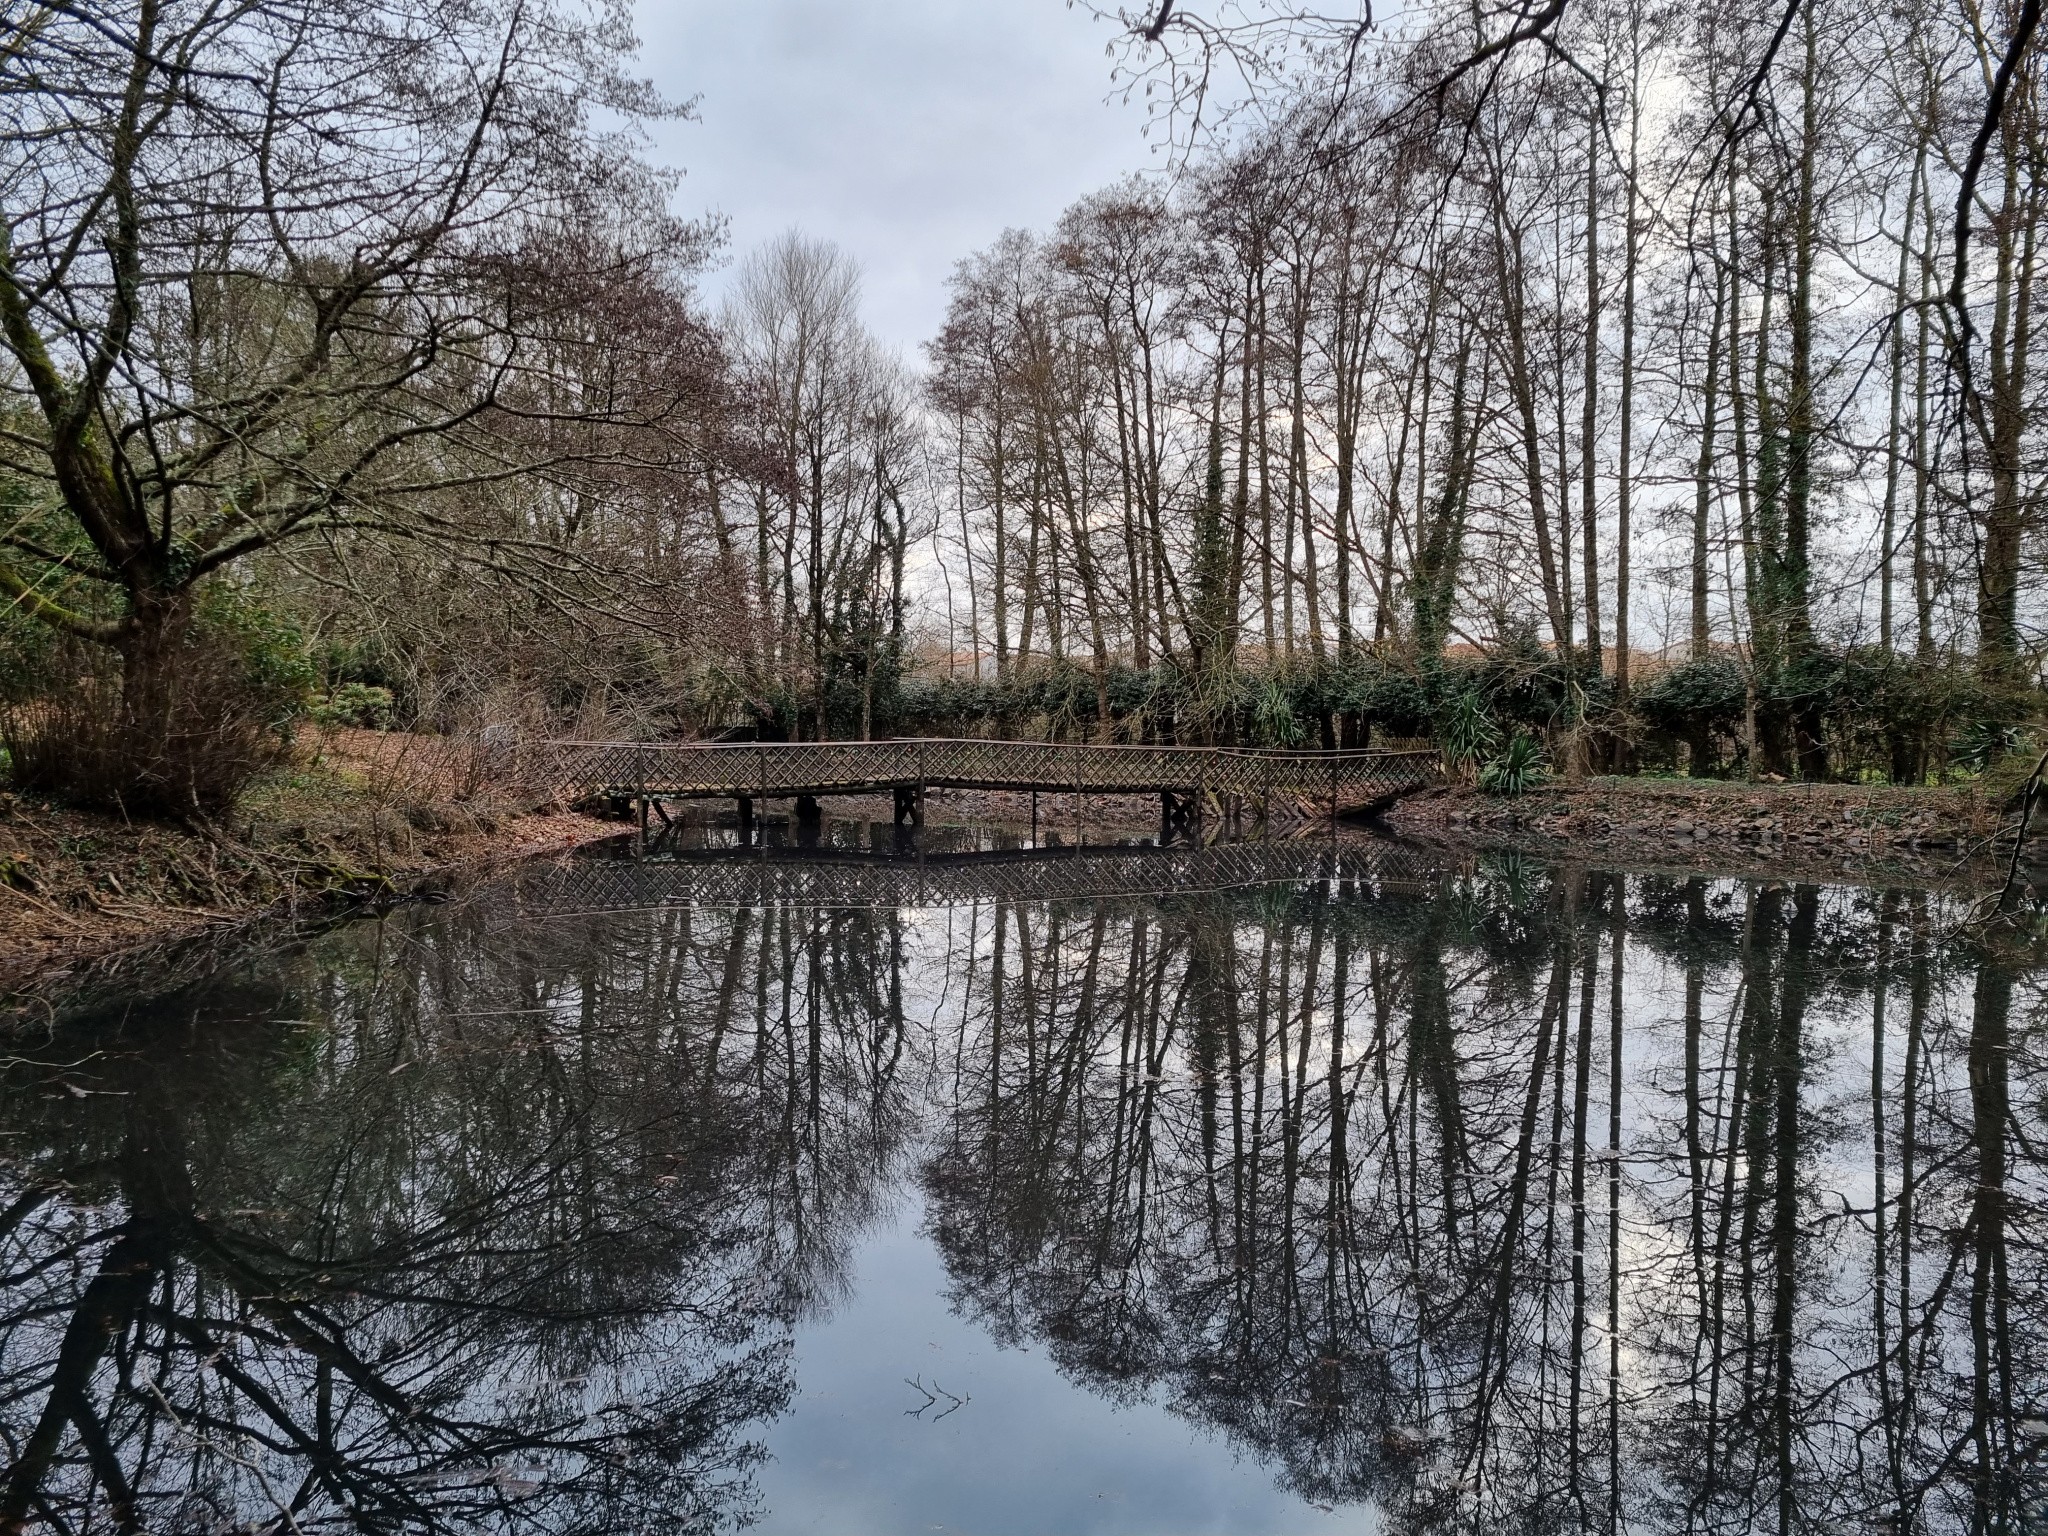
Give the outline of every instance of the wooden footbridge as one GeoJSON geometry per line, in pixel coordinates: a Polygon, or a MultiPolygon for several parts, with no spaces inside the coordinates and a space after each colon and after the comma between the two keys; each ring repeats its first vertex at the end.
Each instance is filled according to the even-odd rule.
{"type": "Polygon", "coordinates": [[[573,801],[604,799],[639,804],[643,821],[649,804],[686,799],[736,800],[744,824],[758,799],[795,799],[799,817],[816,816],[818,797],[894,793],[896,820],[922,823],[924,796],[930,788],[1161,796],[1162,819],[1177,825],[1200,820],[1206,811],[1230,817],[1252,811],[1371,813],[1437,781],[1440,770],[1435,748],[1423,742],[1356,751],[1298,752],[1169,746],[1132,746],[963,739],[913,738],[862,742],[700,744],[545,741],[509,745],[508,778],[573,801]]]}

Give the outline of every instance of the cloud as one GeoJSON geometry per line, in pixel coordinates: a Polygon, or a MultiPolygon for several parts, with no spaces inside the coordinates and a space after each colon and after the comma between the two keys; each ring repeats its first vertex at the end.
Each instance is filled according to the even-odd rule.
{"type": "Polygon", "coordinates": [[[1045,228],[1070,202],[1120,175],[1155,163],[1142,134],[1143,108],[1110,101],[1109,28],[1054,0],[668,0],[639,9],[643,69],[670,95],[699,97],[701,122],[660,126],[659,157],[685,169],[682,209],[719,211],[729,218],[735,251],[742,251],[794,225],[844,245],[867,269],[867,321],[887,342],[911,356],[943,316],[945,279],[955,261],[1012,226],[1045,228]]]}

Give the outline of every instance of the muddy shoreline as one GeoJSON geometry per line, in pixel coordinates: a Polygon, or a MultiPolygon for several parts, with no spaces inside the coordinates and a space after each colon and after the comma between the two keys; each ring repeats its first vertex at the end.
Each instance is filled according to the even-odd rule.
{"type": "Polygon", "coordinates": [[[618,824],[498,791],[479,777],[473,751],[453,739],[343,729],[307,734],[297,763],[254,789],[229,820],[218,824],[172,825],[75,808],[35,795],[0,792],[0,1000],[182,946],[203,950],[271,924],[297,929],[403,901],[436,887],[483,877],[507,865],[617,834],[618,824]]]}
{"type": "MultiPolygon", "coordinates": [[[[1578,862],[1606,860],[1699,873],[1881,884],[1893,881],[1963,889],[1994,889],[2004,879],[2010,858],[2015,820],[2000,804],[1967,788],[1912,789],[1889,786],[1762,784],[1691,780],[1597,779],[1578,785],[1557,783],[1508,800],[1457,787],[1434,790],[1404,801],[1383,819],[1388,830],[1419,841],[1501,848],[1578,862]]],[[[2048,845],[2037,826],[2021,864],[2022,877],[2048,881],[2048,845]]]]}
{"type": "Polygon", "coordinates": [[[458,831],[368,860],[336,859],[332,843],[320,850],[250,844],[180,829],[109,827],[73,812],[19,814],[14,806],[0,805],[0,857],[9,873],[0,883],[0,1000],[179,946],[234,939],[270,924],[316,925],[489,877],[503,868],[620,834],[619,824],[571,812],[487,817],[488,829],[458,831]]]}

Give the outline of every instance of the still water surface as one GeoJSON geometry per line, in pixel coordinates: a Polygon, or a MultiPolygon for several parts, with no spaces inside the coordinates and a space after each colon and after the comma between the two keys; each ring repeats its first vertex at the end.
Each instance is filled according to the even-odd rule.
{"type": "Polygon", "coordinates": [[[2031,949],[1962,929],[1959,904],[1929,893],[1673,877],[1345,844],[1026,851],[1002,836],[943,839],[922,860],[864,853],[887,835],[837,830],[821,856],[695,847],[659,861],[537,868],[465,897],[76,997],[15,1033],[0,1072],[0,1531],[665,1531],[1332,1534],[1383,1531],[2027,1531],[2048,1518],[2048,999],[2031,949]]]}

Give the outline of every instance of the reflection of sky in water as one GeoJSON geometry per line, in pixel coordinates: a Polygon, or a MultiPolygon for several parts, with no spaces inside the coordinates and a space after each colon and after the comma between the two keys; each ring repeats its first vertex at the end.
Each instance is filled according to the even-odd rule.
{"type": "Polygon", "coordinates": [[[1278,1488],[1270,1470],[1234,1456],[1227,1438],[1189,1423],[1151,1402],[1121,1409],[1063,1379],[1041,1347],[1000,1350],[982,1328],[954,1316],[946,1300],[946,1271],[912,1206],[892,1224],[876,1227],[853,1257],[850,1296],[796,1334],[797,1402],[764,1436],[773,1460],[760,1469],[765,1536],[860,1536],[941,1531],[959,1536],[1064,1536],[1064,1532],[1156,1536],[1350,1536],[1379,1528],[1370,1511],[1356,1506],[1327,1513],[1278,1488]],[[909,1415],[924,1399],[906,1377],[968,1399],[965,1406],[934,1422],[946,1399],[917,1418],[909,1415]]]}

